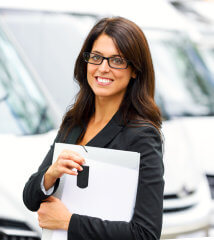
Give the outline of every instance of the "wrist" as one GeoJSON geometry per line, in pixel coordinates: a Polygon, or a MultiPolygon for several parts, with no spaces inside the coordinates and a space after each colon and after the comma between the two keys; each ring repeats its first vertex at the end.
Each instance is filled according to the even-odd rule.
{"type": "Polygon", "coordinates": [[[57,179],[54,177],[53,176],[50,172],[49,169],[48,169],[44,176],[44,186],[46,191],[52,187],[55,183],[57,179]]]}
{"type": "Polygon", "coordinates": [[[69,214],[65,220],[64,222],[63,220],[63,224],[62,229],[67,231],[69,226],[72,215],[73,214],[69,214]]]}

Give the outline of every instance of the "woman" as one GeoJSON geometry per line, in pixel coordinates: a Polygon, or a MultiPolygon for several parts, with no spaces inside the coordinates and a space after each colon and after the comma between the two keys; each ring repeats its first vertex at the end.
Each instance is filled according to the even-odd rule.
{"type": "Polygon", "coordinates": [[[139,178],[134,213],[130,222],[101,220],[92,216],[86,216],[70,213],[60,200],[50,195],[55,192],[58,186],[60,177],[64,174],[76,175],[74,168],[81,171],[84,160],[80,155],[72,151],[64,150],[59,156],[56,162],[52,164],[53,153],[54,149],[53,145],[36,173],[31,176],[24,189],[23,196],[25,205],[32,211],[38,211],[39,224],[42,228],[53,229],[63,229],[68,231],[68,239],[76,240],[83,239],[106,239],[110,240],[117,239],[129,240],[134,239],[160,239],[162,220],[163,190],[164,183],[163,178],[162,147],[160,134],[161,118],[159,110],[154,101],[154,74],[152,62],[147,42],[143,33],[135,23],[121,17],[101,19],[93,28],[84,43],[75,65],[74,75],[80,86],[80,90],[75,103],[65,115],[58,134],[54,142],[61,142],[91,146],[139,152],[141,153],[139,178]]]}

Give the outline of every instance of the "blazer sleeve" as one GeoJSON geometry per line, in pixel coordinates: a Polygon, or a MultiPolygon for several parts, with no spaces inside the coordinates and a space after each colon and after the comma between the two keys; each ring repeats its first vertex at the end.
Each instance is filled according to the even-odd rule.
{"type": "Polygon", "coordinates": [[[130,222],[118,221],[110,221],[106,220],[104,221],[98,218],[83,215],[73,214],[71,218],[68,230],[68,240],[76,239],[77,240],[99,240],[116,240],[120,239],[127,240],[139,240],[160,239],[162,224],[163,194],[164,185],[163,174],[164,171],[162,157],[162,143],[160,135],[154,127],[146,126],[135,129],[135,133],[134,136],[130,136],[129,148],[125,150],[140,152],[140,168],[136,200],[133,217],[130,222]]]}
{"type": "MultiPolygon", "coordinates": [[[[51,195],[45,195],[41,188],[41,182],[44,175],[47,170],[52,163],[53,154],[54,150],[54,146],[55,142],[59,142],[60,137],[60,133],[58,133],[45,158],[44,159],[37,172],[32,175],[31,176],[25,185],[23,192],[23,200],[25,205],[29,210],[33,211],[37,211],[40,207],[40,203],[45,199],[51,195]]],[[[54,186],[54,191],[51,193],[53,194],[56,190],[59,184],[59,180],[58,178],[54,186]]]]}

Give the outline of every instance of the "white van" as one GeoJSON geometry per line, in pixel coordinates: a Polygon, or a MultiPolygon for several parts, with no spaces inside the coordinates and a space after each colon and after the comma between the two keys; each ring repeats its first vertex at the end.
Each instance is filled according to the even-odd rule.
{"type": "MultiPolygon", "coordinates": [[[[214,6],[214,2],[202,1],[187,1],[177,2],[175,1],[173,5],[186,20],[191,23],[192,27],[198,34],[190,35],[196,46],[198,51],[211,74],[211,77],[207,76],[208,81],[214,86],[214,67],[213,69],[214,61],[214,20],[213,16],[214,6]]],[[[192,142],[194,146],[194,150],[195,158],[199,161],[203,162],[203,167],[209,182],[211,192],[213,201],[213,213],[212,226],[214,222],[214,168],[213,159],[214,151],[212,141],[213,141],[214,127],[213,123],[214,121],[214,109],[207,116],[203,116],[196,118],[194,118],[194,122],[187,119],[184,121],[183,126],[192,142]]]]}
{"type": "Polygon", "coordinates": [[[50,96],[36,76],[27,66],[28,64],[23,55],[18,49],[0,22],[0,131],[1,163],[0,188],[1,193],[0,202],[0,239],[27,239],[38,240],[41,233],[37,223],[35,214],[30,213],[24,206],[22,199],[22,193],[23,187],[29,176],[36,168],[47,150],[53,138],[52,133],[56,134],[54,129],[57,128],[61,117],[50,96]]]}
{"type": "Polygon", "coordinates": [[[197,126],[193,123],[197,123],[199,128],[200,120],[205,119],[209,121],[209,116],[212,114],[214,105],[214,93],[211,83],[205,79],[207,73],[205,68],[200,63],[200,58],[197,59],[197,55],[191,42],[187,36],[179,31],[150,29],[144,30],[147,36],[150,46],[156,71],[157,84],[156,88],[157,92],[157,101],[162,110],[163,115],[166,119],[163,125],[163,130],[166,140],[166,152],[165,156],[166,178],[169,173],[168,180],[174,179],[167,190],[172,192],[165,202],[180,200],[186,201],[196,191],[203,188],[206,194],[201,193],[197,195],[200,199],[196,205],[187,204],[185,209],[184,203],[171,211],[166,212],[165,216],[168,215],[164,220],[164,225],[166,224],[166,228],[163,227],[163,237],[166,232],[168,237],[171,228],[172,237],[176,236],[176,233],[196,231],[199,232],[203,225],[206,225],[208,230],[210,222],[209,218],[211,211],[211,207],[210,194],[203,166],[204,161],[199,161],[195,154],[196,150],[204,155],[202,148],[195,149],[194,143],[198,138],[203,137],[202,129],[196,129],[194,135],[189,133],[191,129],[197,126]],[[182,186],[180,185],[176,192],[176,178],[180,180],[181,185],[183,180],[184,196],[178,194],[179,190],[182,192],[182,186]],[[201,175],[201,182],[196,182],[197,177],[192,175],[193,173],[201,175]],[[193,54],[198,62],[198,68],[195,67],[195,62],[191,60],[193,54]],[[201,216],[204,214],[205,219],[201,216]],[[191,126],[187,126],[188,122],[191,126]],[[195,181],[196,186],[193,187],[195,181]]]}

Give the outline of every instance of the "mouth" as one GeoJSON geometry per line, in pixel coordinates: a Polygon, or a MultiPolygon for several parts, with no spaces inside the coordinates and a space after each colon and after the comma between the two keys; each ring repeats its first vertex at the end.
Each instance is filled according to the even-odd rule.
{"type": "Polygon", "coordinates": [[[105,85],[110,85],[113,81],[113,80],[109,78],[106,78],[98,76],[94,78],[97,80],[95,81],[99,84],[97,85],[107,86],[105,85]]]}

